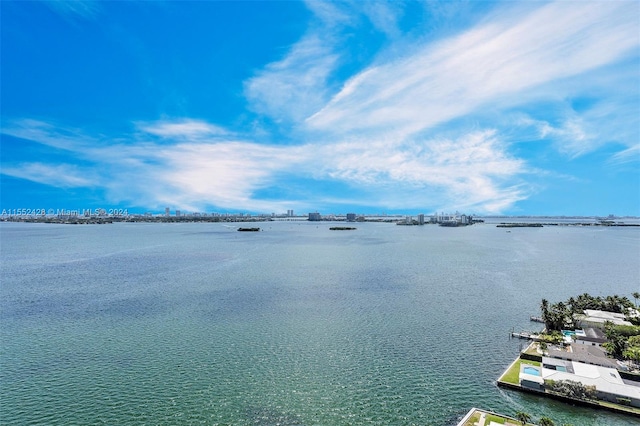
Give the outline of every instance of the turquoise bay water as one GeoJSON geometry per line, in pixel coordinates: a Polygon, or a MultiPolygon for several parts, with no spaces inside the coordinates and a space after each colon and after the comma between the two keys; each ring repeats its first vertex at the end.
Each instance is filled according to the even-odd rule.
{"type": "Polygon", "coordinates": [[[453,425],[472,405],[509,414],[521,411],[576,425],[633,425],[633,418],[564,404],[497,388],[494,381],[516,356],[523,342],[507,338],[511,329],[540,329],[528,317],[539,313],[539,300],[559,301],[581,293],[630,295],[640,289],[640,230],[636,228],[543,227],[505,230],[486,223],[465,228],[409,227],[371,223],[357,224],[357,231],[330,231],[328,223],[269,222],[256,224],[265,231],[245,234],[219,224],[164,224],[60,225],[1,223],[0,228],[1,269],[0,274],[0,424],[77,424],[382,425],[453,425]]]}

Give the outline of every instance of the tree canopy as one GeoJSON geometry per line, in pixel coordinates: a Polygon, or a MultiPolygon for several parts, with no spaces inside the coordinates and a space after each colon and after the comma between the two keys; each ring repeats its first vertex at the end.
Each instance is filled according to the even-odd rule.
{"type": "Polygon", "coordinates": [[[586,309],[595,310],[599,310],[618,313],[628,313],[628,309],[636,307],[627,297],[623,297],[616,295],[603,297],[601,296],[591,296],[587,292],[576,297],[572,297],[564,302],[558,302],[550,305],[547,299],[542,299],[540,307],[543,321],[548,332],[553,331],[559,331],[564,328],[574,329],[576,325],[576,316],[583,313],[586,309]]]}

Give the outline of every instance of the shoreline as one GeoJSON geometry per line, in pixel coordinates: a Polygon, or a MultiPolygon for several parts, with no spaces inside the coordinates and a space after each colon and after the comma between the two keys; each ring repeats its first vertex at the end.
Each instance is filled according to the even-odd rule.
{"type": "Polygon", "coordinates": [[[574,405],[598,409],[602,409],[622,414],[630,415],[636,417],[640,417],[640,408],[620,405],[615,403],[596,400],[584,400],[572,398],[563,395],[550,392],[543,390],[542,391],[524,387],[519,384],[508,382],[503,379],[515,366],[521,360],[530,361],[520,355],[530,349],[535,342],[531,342],[527,348],[517,356],[517,357],[503,372],[496,381],[496,385],[500,387],[526,393],[533,394],[557,400],[574,405]]]}

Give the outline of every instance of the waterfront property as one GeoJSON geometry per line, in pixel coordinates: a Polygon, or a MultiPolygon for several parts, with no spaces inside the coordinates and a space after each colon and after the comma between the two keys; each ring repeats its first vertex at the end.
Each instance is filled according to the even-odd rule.
{"type": "Polygon", "coordinates": [[[607,338],[602,330],[598,328],[584,328],[581,333],[577,333],[575,339],[576,343],[583,345],[602,347],[602,344],[606,342],[607,338]]]}
{"type": "MultiPolygon", "coordinates": [[[[548,381],[572,381],[580,383],[586,387],[591,387],[595,388],[596,396],[599,400],[636,407],[640,407],[640,382],[636,382],[622,379],[618,371],[614,369],[572,361],[566,361],[553,358],[543,357],[541,372],[541,376],[544,381],[543,386],[547,386],[548,381]]],[[[521,385],[526,386],[521,381],[521,385]]]]}
{"type": "Polygon", "coordinates": [[[520,366],[519,381],[520,385],[527,388],[539,391],[544,391],[544,380],[542,377],[542,371],[541,367],[527,364],[521,364],[520,366]]]}
{"type": "Polygon", "coordinates": [[[568,361],[573,361],[610,368],[617,369],[626,367],[617,363],[614,359],[607,357],[606,351],[600,346],[592,346],[574,343],[561,348],[549,347],[546,353],[548,357],[560,359],[568,361]]]}
{"type": "Polygon", "coordinates": [[[524,362],[517,360],[500,379],[499,383],[505,383],[513,385],[513,373],[507,373],[515,368],[519,371],[517,384],[523,390],[547,393],[554,382],[564,382],[569,381],[576,382],[595,391],[595,397],[601,401],[605,401],[624,406],[640,407],[640,382],[623,379],[617,369],[548,357],[542,357],[541,366],[534,362],[524,362]]]}
{"type": "Polygon", "coordinates": [[[625,315],[620,313],[610,312],[598,310],[584,310],[584,315],[578,316],[578,325],[583,328],[595,328],[604,329],[605,323],[610,322],[616,325],[625,325],[629,326],[633,324],[625,319],[625,315]]]}
{"type": "MultiPolygon", "coordinates": [[[[565,401],[640,416],[640,382],[624,379],[615,368],[610,368],[545,356],[535,356],[537,343],[533,342],[507,369],[497,381],[497,385],[517,390],[540,394],[565,401]],[[587,391],[591,396],[587,399],[558,393],[554,385],[567,383],[571,386],[575,386],[587,391]],[[535,361],[529,358],[539,358],[541,362],[535,361]]],[[[597,347],[584,346],[592,350],[597,347]]]]}

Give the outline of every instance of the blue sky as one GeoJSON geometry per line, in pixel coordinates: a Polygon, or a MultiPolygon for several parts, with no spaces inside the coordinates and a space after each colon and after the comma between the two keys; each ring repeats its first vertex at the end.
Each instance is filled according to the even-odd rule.
{"type": "Polygon", "coordinates": [[[391,1],[129,2],[43,2],[1,1],[1,209],[66,209],[127,208],[130,212],[163,211],[165,206],[189,212],[307,213],[428,213],[456,210],[472,214],[553,215],[640,215],[640,7],[637,1],[483,2],[391,1]]]}

